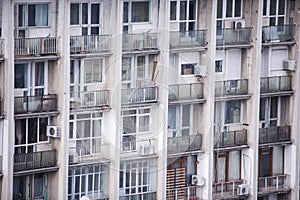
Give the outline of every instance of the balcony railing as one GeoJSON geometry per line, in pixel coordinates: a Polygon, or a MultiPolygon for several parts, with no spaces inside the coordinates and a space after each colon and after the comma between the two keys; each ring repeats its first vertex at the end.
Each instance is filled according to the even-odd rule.
{"type": "Polygon", "coordinates": [[[289,126],[282,126],[280,127],[275,127],[263,128],[259,129],[259,144],[272,143],[284,142],[288,142],[291,141],[291,127],[289,126]]]}
{"type": "Polygon", "coordinates": [[[52,150],[48,151],[45,151],[29,153],[19,154],[15,154],[14,157],[14,170],[15,172],[28,170],[44,168],[51,167],[55,167],[56,165],[56,150],[52,150]]]}
{"type": "Polygon", "coordinates": [[[70,53],[73,54],[83,52],[102,52],[109,51],[111,47],[111,35],[85,35],[81,36],[71,36],[70,39],[70,53]]]}
{"type": "Polygon", "coordinates": [[[215,148],[221,148],[232,147],[236,146],[247,145],[247,130],[241,130],[237,131],[223,132],[219,134],[215,133],[215,148]]]}
{"type": "Polygon", "coordinates": [[[122,89],[121,96],[121,100],[122,104],[133,104],[146,103],[157,102],[158,91],[158,87],[157,86],[153,86],[151,87],[134,88],[130,88],[122,89]]]}
{"type": "Polygon", "coordinates": [[[156,196],[156,192],[143,192],[145,193],[129,194],[125,195],[121,195],[119,196],[119,200],[157,200],[156,196]]]}
{"type": "Polygon", "coordinates": [[[263,41],[266,42],[283,42],[290,41],[294,40],[294,33],[295,25],[282,25],[280,26],[266,26],[262,28],[263,33],[262,31],[263,41]]]}
{"type": "Polygon", "coordinates": [[[0,56],[3,56],[4,50],[4,39],[0,39],[0,56]]]}
{"type": "Polygon", "coordinates": [[[237,180],[235,181],[224,182],[214,183],[213,186],[213,197],[216,198],[227,198],[229,199],[231,197],[237,196],[237,192],[238,186],[242,184],[243,182],[243,180],[237,180]]]}
{"type": "Polygon", "coordinates": [[[239,80],[234,80],[220,81],[216,81],[215,84],[215,96],[217,97],[221,97],[229,95],[244,95],[248,94],[248,80],[246,79],[241,79],[239,80]]]}
{"type": "Polygon", "coordinates": [[[157,33],[138,33],[136,34],[123,34],[123,51],[144,50],[158,49],[157,48],[157,33]]]}
{"type": "Polygon", "coordinates": [[[206,45],[206,31],[204,30],[194,30],[196,31],[192,31],[180,32],[179,31],[173,32],[175,31],[170,32],[170,47],[171,49],[178,48],[187,48],[198,47],[202,47],[206,45]]]}
{"type": "Polygon", "coordinates": [[[48,94],[50,95],[33,96],[29,96],[15,97],[14,100],[14,108],[15,114],[29,113],[34,112],[47,112],[57,110],[57,104],[56,106],[57,96],[54,94],[48,94]]]}
{"type": "Polygon", "coordinates": [[[89,145],[84,146],[70,147],[69,150],[69,155],[70,155],[69,159],[69,163],[85,162],[97,160],[104,160],[109,158],[109,145],[107,144],[102,144],[100,145],[93,145],[89,146],[89,145]]]}
{"type": "Polygon", "coordinates": [[[190,187],[185,187],[173,189],[167,189],[166,194],[166,200],[178,200],[189,199],[187,200],[194,199],[198,199],[197,192],[197,187],[195,186],[188,186],[190,187]]]}
{"type": "Polygon", "coordinates": [[[289,186],[290,180],[290,176],[288,175],[279,175],[275,176],[267,177],[262,177],[258,178],[258,191],[261,193],[271,192],[275,191],[279,191],[290,190],[289,186]]]}
{"type": "Polygon", "coordinates": [[[292,77],[290,76],[277,76],[275,77],[267,77],[261,78],[260,83],[260,93],[272,93],[279,92],[292,91],[292,86],[291,88],[292,82],[292,77]]]}
{"type": "Polygon", "coordinates": [[[202,135],[198,134],[196,135],[182,136],[178,137],[168,138],[167,145],[167,151],[169,154],[176,153],[182,153],[192,151],[196,151],[201,149],[202,145],[202,135]]]}
{"type": "Polygon", "coordinates": [[[189,84],[183,84],[169,85],[169,94],[168,96],[169,102],[188,101],[191,101],[199,99],[203,99],[203,83],[191,83],[189,84]]]}
{"type": "Polygon", "coordinates": [[[32,55],[51,54],[57,54],[58,52],[58,37],[44,37],[42,38],[23,38],[15,39],[15,55],[32,55]]]}
{"type": "Polygon", "coordinates": [[[152,156],[156,154],[157,152],[157,139],[136,139],[135,137],[131,137],[127,139],[126,139],[124,135],[123,140],[121,143],[121,153],[127,156],[137,156],[135,155],[144,156],[152,156]]]}
{"type": "Polygon", "coordinates": [[[73,109],[87,108],[102,107],[109,107],[110,97],[109,99],[110,94],[109,90],[98,90],[100,91],[96,91],[78,92],[74,92],[70,93],[70,99],[71,97],[70,104],[70,108],[73,109]]]}
{"type": "Polygon", "coordinates": [[[251,33],[251,28],[249,27],[245,27],[247,28],[231,28],[217,29],[217,37],[216,44],[217,46],[228,45],[249,45],[251,41],[250,39],[251,33]]]}

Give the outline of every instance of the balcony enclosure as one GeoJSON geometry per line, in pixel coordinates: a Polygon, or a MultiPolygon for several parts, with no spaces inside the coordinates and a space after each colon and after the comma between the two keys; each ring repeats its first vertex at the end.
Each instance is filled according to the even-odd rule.
{"type": "Polygon", "coordinates": [[[176,137],[168,138],[167,145],[167,150],[168,154],[181,153],[193,151],[197,151],[201,150],[202,144],[202,135],[198,134],[196,135],[191,135],[176,137]]]}
{"type": "Polygon", "coordinates": [[[98,91],[77,92],[71,92],[70,95],[70,108],[73,109],[96,108],[94,107],[109,107],[110,100],[109,98],[110,94],[109,90],[100,90],[98,91]]]}
{"type": "Polygon", "coordinates": [[[190,199],[198,199],[197,194],[197,186],[187,186],[189,187],[185,187],[173,189],[167,189],[166,194],[167,197],[166,200],[173,200],[190,199]]]}
{"type": "Polygon", "coordinates": [[[170,49],[183,48],[194,48],[204,47],[206,44],[206,30],[197,30],[193,31],[188,31],[184,32],[180,31],[174,31],[170,32],[170,49]]]}
{"type": "Polygon", "coordinates": [[[217,29],[216,45],[218,46],[231,45],[250,45],[251,41],[250,39],[251,33],[251,28],[249,27],[245,27],[247,28],[229,28],[217,29]]]}
{"type": "Polygon", "coordinates": [[[289,191],[290,189],[289,185],[290,183],[290,176],[288,175],[275,175],[277,176],[263,177],[258,178],[258,192],[261,193],[267,193],[283,191],[289,191]]]}
{"type": "Polygon", "coordinates": [[[190,83],[188,84],[181,84],[169,85],[169,92],[168,97],[169,103],[173,102],[188,101],[193,101],[203,99],[203,83],[190,83]]]}
{"type": "Polygon", "coordinates": [[[243,145],[247,145],[247,130],[240,130],[238,131],[232,131],[219,133],[215,133],[215,144],[214,148],[222,148],[239,146],[243,145]]]}
{"type": "Polygon", "coordinates": [[[145,50],[157,49],[157,33],[138,33],[134,34],[123,34],[123,46],[122,44],[123,51],[145,50]]]}
{"type": "Polygon", "coordinates": [[[157,102],[158,91],[158,87],[156,86],[152,86],[150,87],[132,88],[130,88],[122,89],[121,94],[121,100],[122,104],[133,104],[146,103],[157,102]]]}
{"type": "Polygon", "coordinates": [[[260,83],[260,93],[274,93],[279,92],[292,91],[292,77],[290,76],[278,76],[274,77],[267,77],[261,78],[260,83]]]}
{"type": "Polygon", "coordinates": [[[121,195],[119,196],[119,200],[154,200],[158,199],[156,197],[156,192],[146,192],[142,193],[137,193],[133,194],[121,195]]]}
{"type": "Polygon", "coordinates": [[[38,55],[57,54],[58,52],[59,37],[42,37],[40,38],[21,38],[15,39],[15,45],[14,49],[15,55],[38,55]]]}
{"type": "Polygon", "coordinates": [[[248,80],[246,79],[238,79],[240,80],[235,80],[217,81],[215,83],[215,97],[221,97],[231,95],[244,95],[248,94],[248,80]]]}
{"type": "Polygon", "coordinates": [[[14,108],[15,114],[29,113],[42,112],[48,112],[57,110],[57,98],[56,94],[48,94],[50,95],[30,96],[25,96],[15,97],[14,100],[14,108]]]}
{"type": "Polygon", "coordinates": [[[51,150],[49,151],[34,152],[30,153],[16,154],[14,156],[14,172],[30,170],[44,168],[51,167],[55,167],[57,159],[56,158],[56,150],[51,150]]]}
{"type": "Polygon", "coordinates": [[[271,26],[264,26],[262,29],[263,42],[282,42],[293,41],[294,39],[294,33],[295,25],[292,24],[292,25],[271,26]]]}
{"type": "Polygon", "coordinates": [[[134,136],[128,136],[128,138],[125,136],[123,136],[123,140],[121,143],[121,154],[126,157],[129,156],[152,156],[156,154],[157,152],[157,139],[149,138],[151,139],[141,139],[137,138],[134,136]]]}
{"type": "Polygon", "coordinates": [[[102,52],[110,51],[111,43],[111,35],[84,35],[80,36],[71,36],[70,39],[70,53],[73,54],[83,52],[91,52],[95,53],[102,52]]]}
{"type": "Polygon", "coordinates": [[[291,127],[289,126],[282,126],[276,127],[277,126],[273,127],[263,128],[259,129],[259,144],[273,143],[284,142],[290,142],[291,140],[291,127]]]}
{"type": "Polygon", "coordinates": [[[243,180],[238,180],[234,181],[224,182],[217,183],[213,183],[212,192],[213,190],[213,198],[216,199],[230,199],[238,196],[237,189],[238,191],[238,186],[242,184],[243,182],[243,180]]]}

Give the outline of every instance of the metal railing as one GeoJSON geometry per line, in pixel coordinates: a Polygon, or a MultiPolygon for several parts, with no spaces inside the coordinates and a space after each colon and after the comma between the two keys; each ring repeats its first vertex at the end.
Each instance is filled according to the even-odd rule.
{"type": "Polygon", "coordinates": [[[4,52],[4,39],[0,39],[0,56],[3,56],[4,52]]]}
{"type": "Polygon", "coordinates": [[[69,160],[69,163],[73,163],[89,161],[96,160],[101,160],[108,159],[109,157],[109,145],[107,144],[99,144],[101,145],[82,146],[70,147],[69,150],[69,155],[75,156],[69,160]]]}
{"type": "Polygon", "coordinates": [[[122,44],[123,51],[138,50],[142,50],[155,49],[159,48],[157,46],[157,33],[138,33],[136,34],[123,34],[123,46],[122,44]]]}
{"type": "Polygon", "coordinates": [[[251,43],[250,37],[251,35],[251,28],[249,27],[245,27],[247,28],[229,28],[217,29],[216,44],[217,46],[228,45],[247,45],[251,43]]]}
{"type": "Polygon", "coordinates": [[[15,172],[29,170],[43,168],[52,167],[56,166],[56,150],[48,150],[50,151],[45,151],[28,153],[18,154],[14,154],[14,170],[15,172]]]}
{"type": "Polygon", "coordinates": [[[175,48],[188,47],[201,47],[206,45],[206,30],[196,30],[194,31],[187,31],[183,32],[179,31],[171,31],[170,34],[170,47],[171,49],[175,48]]]}
{"type": "Polygon", "coordinates": [[[233,181],[225,182],[213,183],[213,197],[215,198],[220,197],[218,198],[225,197],[230,197],[237,196],[237,192],[238,186],[242,184],[243,182],[243,180],[237,180],[233,181]]]}
{"type": "Polygon", "coordinates": [[[292,91],[292,77],[290,76],[277,76],[275,77],[265,77],[260,79],[260,93],[272,93],[277,92],[292,91]]]}
{"type": "Polygon", "coordinates": [[[123,139],[123,141],[121,143],[121,154],[126,154],[126,156],[130,155],[134,155],[138,154],[140,156],[151,156],[156,154],[157,146],[157,139],[153,138],[149,139],[137,139],[133,137],[130,137],[127,141],[124,136],[123,139]]]}
{"type": "Polygon", "coordinates": [[[203,92],[203,83],[190,83],[188,84],[181,84],[169,85],[169,92],[168,96],[169,102],[185,101],[190,100],[204,99],[203,92]]]}
{"type": "Polygon", "coordinates": [[[70,39],[70,52],[71,54],[83,52],[102,52],[109,51],[111,47],[111,35],[85,35],[81,36],[71,36],[70,39]]]}
{"type": "Polygon", "coordinates": [[[248,80],[246,79],[238,79],[240,80],[235,80],[217,81],[215,83],[215,97],[220,97],[230,95],[244,95],[248,94],[248,80]]]}
{"type": "Polygon", "coordinates": [[[15,55],[31,55],[50,54],[57,54],[58,52],[58,43],[59,38],[57,37],[42,37],[40,38],[21,38],[15,39],[15,55]]]}
{"type": "Polygon", "coordinates": [[[14,100],[14,110],[15,114],[27,113],[36,112],[47,112],[57,110],[57,108],[56,101],[57,103],[57,98],[56,94],[48,94],[50,95],[33,96],[29,96],[15,97],[14,100]]]}
{"type": "Polygon", "coordinates": [[[202,135],[200,134],[196,134],[198,135],[194,135],[182,136],[178,137],[168,138],[167,145],[167,151],[169,154],[174,153],[180,153],[192,151],[200,150],[202,146],[202,135]]]}
{"type": "Polygon", "coordinates": [[[237,130],[239,131],[235,131],[223,132],[218,135],[219,134],[215,133],[215,148],[221,148],[238,146],[243,145],[247,145],[247,130],[237,130]]]}
{"type": "Polygon", "coordinates": [[[271,143],[280,142],[286,142],[291,141],[291,127],[289,126],[281,126],[279,127],[273,127],[263,128],[259,129],[259,144],[271,143]]]}
{"type": "Polygon", "coordinates": [[[72,109],[87,108],[92,107],[96,107],[109,106],[110,98],[109,99],[110,93],[110,91],[108,90],[99,90],[97,91],[76,92],[71,92],[70,95],[71,100],[70,101],[70,108],[72,109]]]}
{"type": "Polygon", "coordinates": [[[195,186],[189,186],[187,187],[177,188],[171,189],[167,189],[166,192],[166,200],[182,200],[186,199],[189,200],[191,199],[196,200],[200,197],[197,196],[197,187],[195,186]]]}
{"type": "Polygon", "coordinates": [[[295,25],[292,24],[293,25],[270,26],[264,26],[262,29],[263,42],[279,42],[292,41],[294,38],[294,33],[295,35],[294,28],[295,30],[295,25]]]}
{"type": "Polygon", "coordinates": [[[153,86],[151,87],[132,88],[130,88],[122,89],[121,94],[121,100],[122,104],[129,104],[142,103],[146,103],[157,102],[158,92],[158,88],[157,86],[153,86]]]}
{"type": "Polygon", "coordinates": [[[156,192],[145,192],[143,193],[129,194],[125,195],[121,195],[119,196],[119,200],[157,200],[156,196],[156,192]]]}
{"type": "Polygon", "coordinates": [[[269,192],[283,190],[289,190],[290,175],[277,175],[276,176],[264,177],[259,177],[258,180],[258,191],[261,192],[269,192]]]}

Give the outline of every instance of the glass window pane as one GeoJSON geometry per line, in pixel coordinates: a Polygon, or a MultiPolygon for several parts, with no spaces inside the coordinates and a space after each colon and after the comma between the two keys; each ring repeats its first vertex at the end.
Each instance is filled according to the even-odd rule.
{"type": "Polygon", "coordinates": [[[260,99],[260,105],[259,116],[259,120],[265,120],[265,112],[266,106],[265,108],[266,104],[266,99],[260,99]]]}
{"type": "Polygon", "coordinates": [[[137,78],[139,79],[146,78],[145,75],[145,56],[140,56],[138,57],[137,58],[137,78]]]}
{"type": "Polygon", "coordinates": [[[218,0],[217,5],[217,18],[222,18],[223,16],[223,0],[218,0]]]}
{"type": "Polygon", "coordinates": [[[279,0],[279,5],[278,14],[280,15],[284,15],[285,13],[285,0],[279,0]]]}
{"type": "Polygon", "coordinates": [[[43,197],[43,189],[44,191],[43,184],[43,174],[35,174],[34,177],[34,197],[43,197]]]}
{"type": "Polygon", "coordinates": [[[183,127],[190,126],[190,105],[186,105],[182,106],[182,125],[183,127]]]}
{"type": "Polygon", "coordinates": [[[241,4],[241,0],[235,0],[235,16],[233,17],[241,17],[241,13],[242,9],[241,4]]]}
{"type": "Polygon", "coordinates": [[[181,75],[189,75],[194,74],[194,65],[192,64],[182,64],[181,67],[181,75]]]}
{"type": "Polygon", "coordinates": [[[270,0],[270,15],[276,15],[276,7],[277,1],[275,0],[270,0]]]}
{"type": "Polygon", "coordinates": [[[74,4],[76,3],[72,3],[70,9],[71,9],[70,12],[70,23],[71,25],[75,25],[79,24],[79,5],[78,3],[74,4]]]}
{"type": "Polygon", "coordinates": [[[122,60],[122,81],[126,80],[130,80],[131,78],[131,58],[129,57],[124,57],[122,60]]]}
{"type": "Polygon", "coordinates": [[[226,111],[225,120],[225,124],[232,123],[238,123],[240,122],[241,106],[241,101],[227,101],[226,104],[226,108],[225,106],[226,111]]]}
{"type": "Polygon", "coordinates": [[[24,144],[26,143],[26,119],[18,119],[20,120],[15,120],[15,145],[24,144]]]}
{"type": "Polygon", "coordinates": [[[226,181],[225,177],[226,179],[226,157],[222,156],[223,157],[218,157],[218,168],[217,166],[218,180],[216,181],[220,182],[224,182],[226,181]]]}
{"type": "Polygon", "coordinates": [[[187,2],[185,1],[180,1],[180,20],[186,20],[187,18],[187,2]]]}
{"type": "Polygon", "coordinates": [[[35,5],[28,5],[28,26],[35,26],[35,5]]]}
{"type": "Polygon", "coordinates": [[[32,119],[28,119],[28,143],[37,143],[37,118],[30,118],[32,119]]]}
{"type": "Polygon", "coordinates": [[[99,35],[99,27],[91,27],[91,35],[99,35]]]}
{"type": "Polygon", "coordinates": [[[139,131],[141,132],[145,131],[149,131],[149,116],[141,116],[139,119],[139,131]]]}
{"type": "Polygon", "coordinates": [[[189,1],[189,20],[195,20],[196,18],[196,5],[195,1],[189,1]]]}
{"type": "Polygon", "coordinates": [[[82,24],[88,24],[88,4],[87,3],[83,3],[82,6],[82,24]]]}
{"type": "Polygon", "coordinates": [[[19,27],[25,27],[25,5],[19,5],[18,10],[18,23],[19,27]]]}
{"type": "Polygon", "coordinates": [[[77,124],[77,129],[76,133],[77,131],[76,136],[78,138],[83,138],[90,137],[90,121],[88,120],[84,120],[86,121],[78,121],[77,124]]]}
{"type": "Polygon", "coordinates": [[[186,26],[186,22],[180,22],[179,26],[181,26],[179,28],[180,32],[184,32],[187,31],[186,28],[187,30],[186,26]]]}
{"type": "Polygon", "coordinates": [[[35,86],[44,86],[44,62],[39,62],[35,64],[35,86]]]}
{"type": "Polygon", "coordinates": [[[101,129],[102,131],[101,126],[101,120],[93,120],[93,137],[100,137],[101,135],[101,129]]]}
{"type": "Polygon", "coordinates": [[[14,85],[15,83],[15,88],[27,88],[27,77],[28,79],[27,71],[28,73],[27,68],[27,64],[15,64],[15,80],[14,85]]]}
{"type": "Polygon", "coordinates": [[[124,134],[131,133],[135,133],[136,131],[136,116],[131,116],[133,117],[123,117],[123,132],[124,134]]]}
{"type": "Polygon", "coordinates": [[[48,118],[40,118],[39,121],[39,141],[47,141],[48,139],[46,132],[48,123],[48,118]]]}
{"type": "Polygon", "coordinates": [[[171,1],[170,4],[170,20],[176,20],[177,2],[175,1],[171,1]]]}
{"type": "Polygon", "coordinates": [[[267,5],[267,1],[269,0],[264,0],[263,3],[263,15],[267,15],[267,7],[268,9],[267,5]]]}
{"type": "Polygon", "coordinates": [[[99,24],[100,18],[99,20],[100,14],[100,4],[92,4],[91,7],[91,24],[99,24]]]}
{"type": "Polygon", "coordinates": [[[227,0],[226,11],[226,17],[232,17],[232,13],[233,9],[232,6],[233,8],[233,0],[227,0]]]}
{"type": "Polygon", "coordinates": [[[271,106],[270,113],[270,118],[277,118],[278,110],[278,106],[277,108],[278,104],[278,99],[277,97],[273,97],[272,99],[271,97],[271,104],[270,108],[271,106]]]}
{"type": "Polygon", "coordinates": [[[123,5],[123,23],[128,23],[128,9],[129,9],[128,5],[129,3],[128,2],[124,2],[123,5]]]}
{"type": "Polygon", "coordinates": [[[131,19],[132,22],[148,22],[149,20],[149,2],[132,2],[131,19]]]}
{"type": "Polygon", "coordinates": [[[241,172],[240,165],[240,151],[230,151],[229,154],[229,181],[240,180],[240,170],[241,172]]]}
{"type": "Polygon", "coordinates": [[[168,110],[168,129],[176,129],[176,107],[169,107],[168,110]]]}

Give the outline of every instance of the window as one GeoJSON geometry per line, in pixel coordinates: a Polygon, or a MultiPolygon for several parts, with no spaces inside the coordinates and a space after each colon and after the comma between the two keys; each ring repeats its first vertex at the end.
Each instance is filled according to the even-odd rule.
{"type": "Polygon", "coordinates": [[[179,30],[183,32],[188,31],[192,31],[196,29],[196,1],[194,0],[171,0],[170,3],[170,18],[171,22],[178,22],[179,24],[179,30]]]}
{"type": "Polygon", "coordinates": [[[279,26],[284,25],[285,21],[285,13],[286,1],[284,0],[264,0],[263,3],[263,16],[268,18],[269,20],[269,24],[270,26],[279,25],[279,26]]]}
{"type": "Polygon", "coordinates": [[[261,126],[261,128],[269,127],[272,126],[276,126],[279,124],[280,106],[281,102],[281,98],[279,97],[271,97],[269,98],[264,98],[260,99],[260,107],[259,118],[261,126]]]}
{"type": "Polygon", "coordinates": [[[181,105],[176,107],[172,106],[168,107],[168,132],[172,134],[170,135],[169,136],[169,137],[173,137],[186,136],[191,135],[192,124],[191,115],[191,111],[193,107],[193,105],[181,105]]]}
{"type": "Polygon", "coordinates": [[[50,123],[50,118],[48,117],[39,117],[37,118],[16,119],[15,122],[15,154],[22,153],[26,153],[33,152],[35,151],[34,146],[39,143],[42,143],[49,142],[49,140],[46,134],[47,125],[51,124],[50,123]]]}
{"type": "Polygon", "coordinates": [[[259,150],[259,177],[268,177],[273,176],[280,175],[284,174],[284,147],[282,146],[275,146],[277,147],[273,147],[259,150]]]}
{"type": "Polygon", "coordinates": [[[238,18],[242,17],[242,0],[218,0],[217,9],[217,19],[232,18],[238,18]]]}
{"type": "Polygon", "coordinates": [[[195,64],[182,64],[181,67],[181,75],[193,75],[195,72],[195,64]]]}
{"type": "Polygon", "coordinates": [[[125,1],[123,5],[123,22],[124,24],[131,23],[149,22],[150,12],[150,2],[148,1],[125,1]]]}
{"type": "Polygon", "coordinates": [[[215,63],[215,71],[216,73],[224,71],[223,70],[223,61],[221,60],[216,60],[215,63]]]}
{"type": "Polygon", "coordinates": [[[241,109],[242,107],[241,100],[233,100],[231,101],[227,101],[225,104],[225,124],[238,123],[242,122],[241,121],[241,109]]]}
{"type": "Polygon", "coordinates": [[[101,21],[101,17],[102,13],[101,4],[99,3],[71,3],[70,8],[71,9],[70,16],[70,25],[80,25],[82,28],[82,35],[99,35],[101,31],[100,27],[101,21]]]}
{"type": "Polygon", "coordinates": [[[18,7],[18,27],[21,28],[25,28],[26,26],[33,27],[37,27],[48,26],[49,22],[48,18],[49,12],[49,5],[47,4],[20,4],[18,7]],[[27,15],[27,19],[26,17],[27,15]]]}

